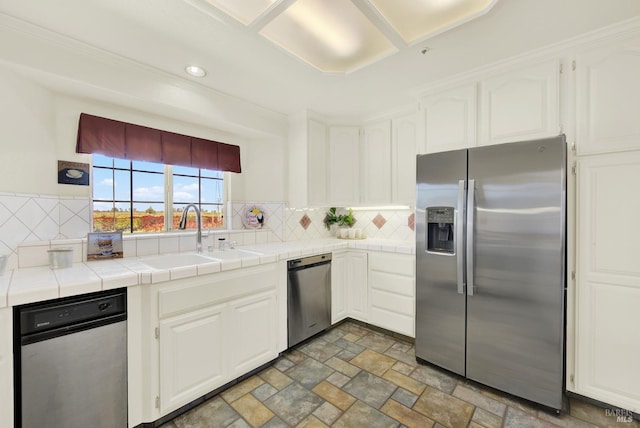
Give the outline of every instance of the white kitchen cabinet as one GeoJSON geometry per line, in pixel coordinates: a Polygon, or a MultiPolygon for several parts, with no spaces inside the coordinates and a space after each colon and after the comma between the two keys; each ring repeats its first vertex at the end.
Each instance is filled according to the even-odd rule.
{"type": "Polygon", "coordinates": [[[417,141],[416,116],[415,114],[392,119],[391,126],[391,184],[392,188],[391,197],[392,204],[413,205],[415,202],[416,170],[416,145],[417,141]]]}
{"type": "Polygon", "coordinates": [[[586,154],[603,153],[633,149],[640,149],[640,122],[638,114],[640,110],[640,43],[640,37],[636,35],[578,52],[575,58],[576,104],[576,145],[578,155],[586,154]]]}
{"type": "Polygon", "coordinates": [[[340,252],[333,252],[331,266],[331,322],[334,324],[344,319],[348,316],[347,299],[347,253],[342,251],[340,252]]]}
{"type": "Polygon", "coordinates": [[[489,145],[534,139],[555,136],[560,133],[559,99],[560,81],[560,64],[558,60],[551,60],[542,63],[493,77],[484,78],[480,83],[479,145],[489,145]]]}
{"type": "Polygon", "coordinates": [[[426,96],[420,100],[420,108],[424,138],[424,147],[418,149],[420,153],[431,153],[466,148],[476,146],[477,86],[474,82],[458,87],[426,96]]]}
{"type": "Polygon", "coordinates": [[[640,223],[637,216],[640,211],[640,198],[636,197],[637,185],[640,181],[640,152],[634,152],[595,156],[577,160],[577,242],[577,274],[575,291],[576,301],[575,347],[573,384],[569,382],[568,387],[574,392],[616,406],[640,413],[640,364],[640,341],[637,336],[640,322],[640,265],[637,258],[640,253],[640,223]]]}
{"type": "Polygon", "coordinates": [[[349,251],[347,258],[347,304],[349,316],[355,319],[366,322],[368,321],[368,317],[367,262],[367,252],[361,252],[349,251]]]}
{"type": "Polygon", "coordinates": [[[146,390],[142,392],[148,401],[144,403],[143,415],[146,420],[155,420],[278,357],[278,337],[279,327],[278,302],[287,296],[278,297],[282,291],[277,282],[282,279],[275,262],[246,268],[144,286],[143,298],[147,301],[143,310],[142,331],[153,334],[153,338],[143,338],[142,360],[146,390]]]}
{"type": "Polygon", "coordinates": [[[276,327],[277,313],[276,296],[274,292],[270,292],[231,301],[228,305],[230,311],[228,328],[226,333],[228,338],[227,345],[227,354],[230,360],[231,376],[238,377],[268,361],[277,355],[277,332],[276,327]]]}
{"type": "Polygon", "coordinates": [[[371,252],[368,258],[368,311],[370,323],[386,329],[415,338],[415,259],[414,255],[371,252]]]}
{"type": "Polygon", "coordinates": [[[315,120],[308,120],[307,137],[308,137],[307,146],[307,180],[308,186],[307,190],[308,198],[308,202],[310,206],[327,206],[327,200],[327,126],[315,120]]]}
{"type": "Polygon", "coordinates": [[[391,201],[392,179],[391,167],[392,167],[391,156],[392,152],[391,145],[391,120],[385,120],[373,124],[369,124],[363,127],[362,132],[361,158],[362,162],[361,202],[368,205],[383,204],[387,204],[391,201]]]}
{"type": "Polygon", "coordinates": [[[215,305],[207,308],[198,310],[160,321],[160,398],[161,412],[166,413],[224,384],[227,378],[224,361],[227,349],[225,345],[224,316],[225,305],[215,305]]]}
{"type": "Polygon", "coordinates": [[[329,186],[328,191],[328,199],[329,205],[336,206],[351,206],[359,203],[359,190],[360,174],[359,163],[360,152],[359,148],[360,128],[355,126],[334,126],[329,128],[328,155],[327,169],[329,186]]]}

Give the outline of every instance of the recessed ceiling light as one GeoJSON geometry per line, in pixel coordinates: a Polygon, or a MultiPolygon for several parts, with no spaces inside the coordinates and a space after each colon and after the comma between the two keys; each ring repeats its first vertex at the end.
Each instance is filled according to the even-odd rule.
{"type": "Polygon", "coordinates": [[[185,68],[185,72],[191,76],[199,78],[205,77],[207,74],[206,70],[201,67],[194,65],[190,65],[185,68]]]}

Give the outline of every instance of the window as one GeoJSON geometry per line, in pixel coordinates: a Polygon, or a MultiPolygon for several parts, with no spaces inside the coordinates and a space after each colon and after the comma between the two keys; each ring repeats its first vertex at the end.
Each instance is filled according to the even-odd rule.
{"type": "MultiPolygon", "coordinates": [[[[201,212],[203,228],[220,228],[224,226],[223,218],[224,198],[224,180],[222,172],[195,168],[166,165],[156,163],[118,159],[94,154],[93,159],[93,231],[108,231],[117,230],[126,233],[157,232],[176,229],[184,208],[189,204],[197,205],[201,212]]],[[[194,211],[189,213],[187,228],[196,228],[194,211]]]]}

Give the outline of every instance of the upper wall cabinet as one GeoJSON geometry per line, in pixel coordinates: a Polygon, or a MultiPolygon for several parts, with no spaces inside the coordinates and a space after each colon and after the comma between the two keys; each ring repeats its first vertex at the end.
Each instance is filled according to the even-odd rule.
{"type": "Polygon", "coordinates": [[[559,61],[553,60],[537,65],[480,81],[480,102],[479,145],[489,145],[554,136],[560,134],[559,105],[559,92],[560,70],[559,61]]]}
{"type": "Polygon", "coordinates": [[[356,126],[340,126],[338,127],[330,127],[329,132],[327,169],[329,186],[328,191],[328,202],[334,206],[351,206],[359,203],[359,142],[360,128],[356,126]]]}
{"type": "Polygon", "coordinates": [[[419,152],[431,153],[472,147],[476,145],[477,90],[475,84],[469,84],[454,89],[427,96],[421,99],[420,103],[424,130],[424,141],[425,147],[419,152]]]}
{"type": "Polygon", "coordinates": [[[392,189],[391,202],[395,204],[409,205],[413,205],[415,201],[416,169],[416,148],[417,136],[416,117],[415,114],[393,119],[391,125],[391,178],[392,189]]]}
{"type": "Polygon", "coordinates": [[[391,120],[387,120],[363,127],[362,142],[361,148],[362,154],[362,202],[366,204],[380,204],[389,203],[391,199],[392,182],[391,167],[391,120]]]}
{"type": "Polygon", "coordinates": [[[576,100],[576,143],[578,154],[587,154],[611,152],[640,148],[640,37],[635,37],[580,52],[575,56],[576,100]]]}
{"type": "Polygon", "coordinates": [[[314,120],[309,120],[307,131],[308,142],[307,149],[307,184],[308,204],[311,206],[325,206],[327,201],[327,126],[314,120]]]}

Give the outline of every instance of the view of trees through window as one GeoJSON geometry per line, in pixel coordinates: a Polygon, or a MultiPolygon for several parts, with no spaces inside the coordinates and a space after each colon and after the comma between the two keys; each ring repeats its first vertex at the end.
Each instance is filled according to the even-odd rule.
{"type": "MultiPolygon", "coordinates": [[[[202,211],[202,228],[211,229],[224,227],[223,207],[224,183],[222,172],[188,167],[173,166],[147,162],[124,160],[93,154],[93,231],[121,231],[125,233],[158,232],[177,228],[182,214],[188,204],[194,204],[202,211]]],[[[196,214],[191,209],[188,214],[187,229],[196,229],[196,214]]]]}

